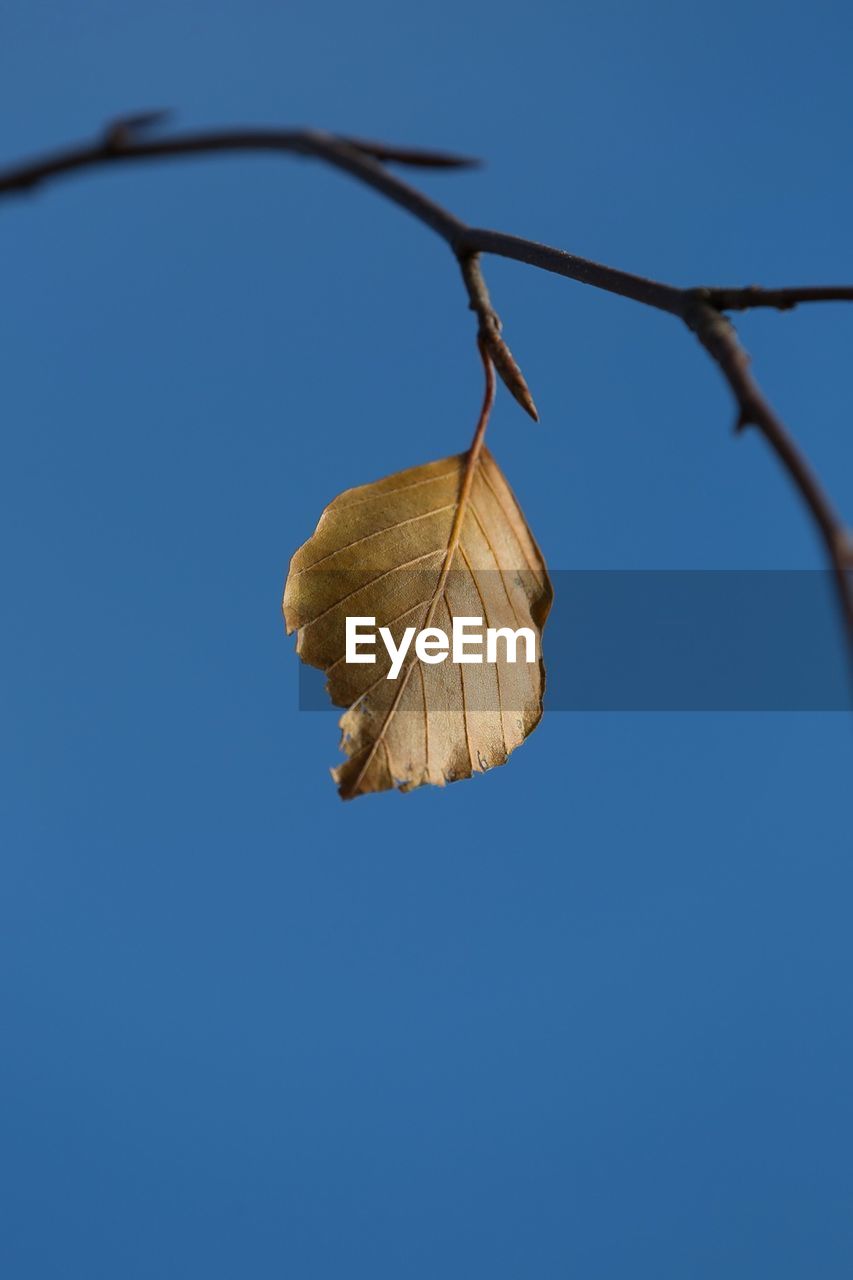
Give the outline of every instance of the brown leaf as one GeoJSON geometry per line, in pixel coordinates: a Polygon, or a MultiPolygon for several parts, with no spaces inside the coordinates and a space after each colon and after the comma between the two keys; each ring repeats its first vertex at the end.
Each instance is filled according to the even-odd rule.
{"type": "Polygon", "coordinates": [[[348,708],[341,720],[342,748],[350,758],[332,773],[344,798],[395,787],[405,791],[428,782],[441,785],[503,763],[541,719],[545,672],[540,653],[541,633],[553,595],[545,564],[512,492],[490,452],[485,448],[413,468],[341,494],[325,509],[313,537],[298,550],[291,561],[283,605],[288,634],[297,630],[297,651],[304,662],[325,670],[331,701],[348,708]],[[454,617],[482,617],[483,627],[532,628],[536,638],[537,661],[525,663],[523,643],[515,663],[508,662],[504,641],[498,641],[498,662],[481,664],[421,663],[411,646],[397,679],[387,679],[391,659],[377,634],[375,665],[345,662],[345,620],[348,615],[375,617],[375,627],[388,626],[397,645],[405,628],[434,626],[451,635],[454,617]]]}

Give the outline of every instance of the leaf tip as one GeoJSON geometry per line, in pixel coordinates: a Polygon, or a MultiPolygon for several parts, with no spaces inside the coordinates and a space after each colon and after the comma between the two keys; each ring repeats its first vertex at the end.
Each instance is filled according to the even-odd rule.
{"type": "Polygon", "coordinates": [[[539,415],[526,380],[511,351],[496,326],[486,326],[482,331],[488,353],[501,379],[516,401],[534,421],[539,422],[539,415]]]}
{"type": "Polygon", "coordinates": [[[526,399],[520,401],[523,407],[534,422],[539,423],[540,419],[538,411],[534,402],[528,390],[526,399]]]}

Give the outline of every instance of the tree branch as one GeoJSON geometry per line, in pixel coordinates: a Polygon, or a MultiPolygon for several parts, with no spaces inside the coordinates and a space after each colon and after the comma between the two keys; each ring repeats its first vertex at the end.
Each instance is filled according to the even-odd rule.
{"type": "Polygon", "coordinates": [[[737,432],[751,425],[759,429],[785,468],[810,512],[819,531],[835,576],[847,634],[853,636],[853,548],[849,534],[794,440],[766,399],[752,375],[748,356],[740,343],[734,327],[727,317],[705,301],[697,300],[693,308],[686,311],[685,320],[718,365],[738,404],[737,432]]]}
{"type": "Polygon", "coordinates": [[[774,308],[780,310],[789,310],[802,303],[819,302],[853,302],[853,285],[839,286],[799,286],[771,289],[754,286],[739,288],[701,288],[694,290],[695,294],[717,310],[727,311],[760,308],[774,308]]]}
{"type": "Polygon", "coordinates": [[[443,239],[458,260],[471,307],[478,317],[481,341],[510,392],[534,419],[538,416],[527,384],[501,333],[501,323],[491,304],[479,257],[486,253],[516,260],[663,311],[681,319],[692,330],[726,379],[738,407],[737,429],[752,426],[759,430],[786,470],[814,520],[834,573],[850,657],[853,664],[853,540],[796,444],[760,390],[734,328],[722,312],[764,307],[787,309],[806,302],[853,301],[853,286],[813,286],[778,288],[679,288],[603,265],[556,248],[500,232],[470,226],[386,169],[388,162],[423,168],[470,168],[476,161],[449,153],[398,147],[310,130],[232,129],[151,137],[150,131],[165,120],[164,112],[151,112],[115,120],[97,140],[24,163],[0,174],[0,196],[30,192],[49,181],[78,171],[139,161],[228,152],[280,152],[316,158],[351,175],[406,210],[443,239]]]}

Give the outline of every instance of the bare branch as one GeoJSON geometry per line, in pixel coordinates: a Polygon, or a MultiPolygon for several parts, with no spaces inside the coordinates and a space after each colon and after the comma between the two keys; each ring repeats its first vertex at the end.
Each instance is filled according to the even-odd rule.
{"type": "Polygon", "coordinates": [[[467,228],[456,247],[458,251],[489,253],[518,261],[679,316],[683,314],[685,291],[669,285],[606,266],[552,247],[504,233],[478,228],[467,228]]]}
{"type": "MultiPolygon", "coordinates": [[[[149,126],[159,113],[145,113],[144,117],[128,117],[109,126],[102,136],[90,144],[72,147],[25,164],[0,174],[0,195],[29,191],[57,177],[81,170],[146,160],[231,152],[280,152],[319,158],[351,174],[411,212],[454,246],[465,228],[462,222],[420,193],[389,173],[370,151],[362,151],[357,144],[319,131],[267,129],[233,129],[155,138],[140,136],[139,121],[149,126]]],[[[434,167],[437,153],[421,153],[411,149],[400,153],[408,164],[425,163],[434,167]]],[[[367,143],[366,147],[381,150],[378,144],[367,143]]],[[[390,156],[396,149],[384,148],[390,156]]]]}
{"type": "Polygon", "coordinates": [[[819,530],[834,572],[847,632],[853,636],[853,585],[850,535],[787,429],[765,398],[751,373],[749,357],[741,345],[733,325],[725,316],[706,302],[696,301],[684,318],[719,367],[731,389],[738,407],[736,429],[740,431],[751,425],[759,430],[784,466],[810,512],[819,530]]]}
{"type": "MultiPolygon", "coordinates": [[[[28,191],[56,177],[84,169],[137,161],[226,152],[269,151],[316,157],[348,173],[401,206],[444,238],[459,259],[483,252],[514,259],[681,316],[685,291],[586,260],[561,250],[502,233],[471,227],[385,169],[380,160],[404,157],[407,164],[434,162],[414,159],[418,156],[434,157],[436,153],[402,152],[369,142],[364,150],[358,142],[313,130],[231,129],[159,138],[140,137],[137,129],[126,127],[135,117],[108,128],[105,135],[91,144],[64,150],[0,173],[0,195],[28,191]]],[[[145,113],[144,122],[150,125],[154,113],[145,113]]]]}
{"type": "Polygon", "coordinates": [[[150,137],[150,131],[165,120],[164,112],[147,112],[115,121],[95,142],[72,147],[0,173],[0,196],[30,191],[51,180],[77,171],[137,161],[229,152],[279,152],[317,158],[345,172],[409,212],[446,241],[460,265],[471,308],[478,316],[480,342],[512,394],[532,417],[537,417],[530,391],[504,339],[482,273],[480,255],[488,253],[531,265],[677,316],[693,330],[726,379],[738,405],[738,428],[752,425],[761,432],[796,486],[820,533],[835,576],[851,659],[853,663],[853,537],[840,519],[794,441],[762,393],[749,368],[749,361],[732,325],[721,312],[764,307],[787,309],[805,302],[853,301],[853,286],[810,286],[768,289],[752,286],[741,288],[681,288],[609,267],[546,245],[493,230],[473,228],[386,169],[387,162],[425,168],[461,168],[478,162],[448,153],[391,146],[309,130],[235,129],[150,137]]]}
{"type": "Polygon", "coordinates": [[[782,288],[768,289],[757,286],[748,286],[740,288],[700,288],[693,291],[697,298],[722,311],[741,311],[757,308],[774,308],[780,310],[789,310],[802,303],[829,302],[853,302],[853,285],[837,286],[797,286],[782,288]]]}

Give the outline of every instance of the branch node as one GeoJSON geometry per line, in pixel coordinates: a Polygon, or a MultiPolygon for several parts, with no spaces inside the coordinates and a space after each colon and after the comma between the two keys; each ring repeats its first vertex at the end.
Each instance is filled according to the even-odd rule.
{"type": "Polygon", "coordinates": [[[336,135],[338,140],[381,162],[397,163],[411,167],[445,169],[464,169],[481,167],[483,162],[477,158],[441,151],[430,150],[425,148],[399,147],[380,142],[344,135],[336,135]]]}
{"type": "Polygon", "coordinates": [[[108,152],[119,152],[128,146],[138,134],[144,133],[165,123],[174,113],[169,109],[159,109],[135,113],[118,118],[107,125],[103,135],[103,149],[108,152]]]}

